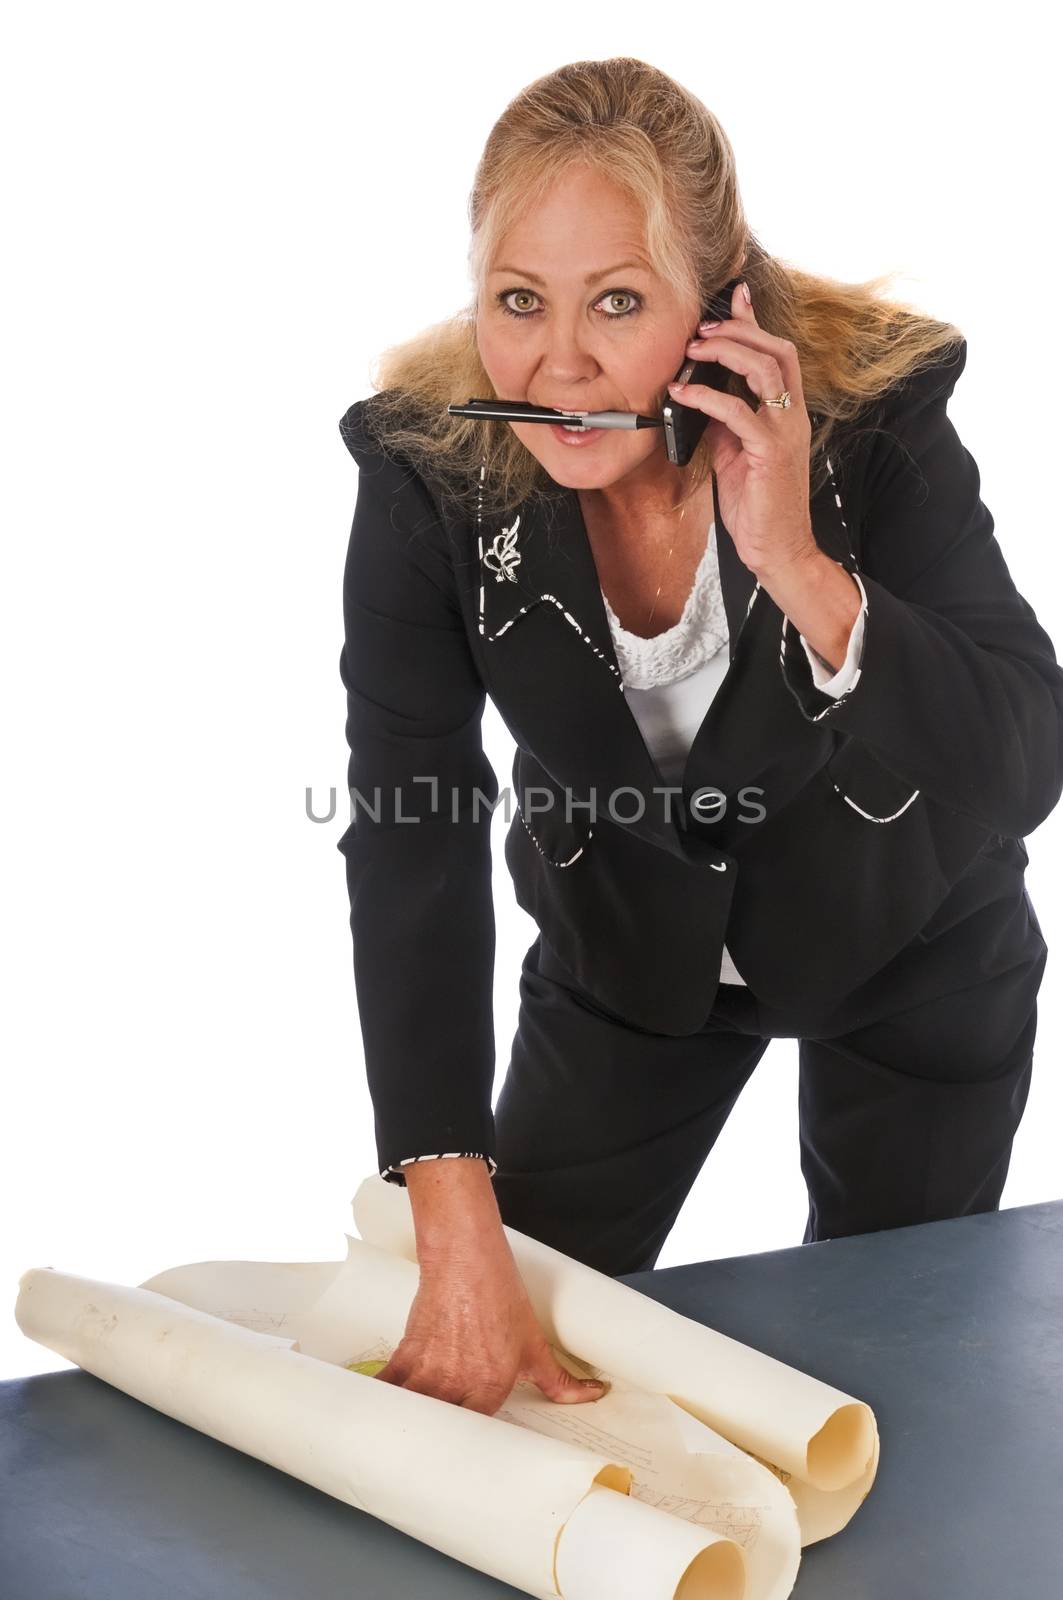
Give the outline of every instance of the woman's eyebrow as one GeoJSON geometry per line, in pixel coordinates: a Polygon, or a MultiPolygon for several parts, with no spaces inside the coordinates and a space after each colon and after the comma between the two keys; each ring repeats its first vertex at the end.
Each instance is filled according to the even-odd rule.
{"type": "MultiPolygon", "coordinates": [[[[631,268],[647,271],[652,270],[647,263],[637,260],[625,260],[606,269],[592,271],[585,277],[584,282],[587,286],[618,271],[631,268]]],[[[540,285],[545,285],[546,280],[534,273],[514,266],[499,264],[491,269],[492,274],[505,272],[540,285]]]]}

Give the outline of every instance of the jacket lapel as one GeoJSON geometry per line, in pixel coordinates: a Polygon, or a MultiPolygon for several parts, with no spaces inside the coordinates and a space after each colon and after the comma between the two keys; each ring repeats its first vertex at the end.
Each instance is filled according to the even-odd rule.
{"type": "MultiPolygon", "coordinates": [[[[526,503],[500,526],[477,529],[479,564],[479,625],[494,700],[515,736],[526,744],[552,779],[571,791],[576,801],[593,799],[596,810],[626,824],[638,836],[685,859],[693,859],[679,827],[676,796],[664,794],[662,780],[626,698],[594,560],[576,491],[568,490],[526,503]]],[[[694,853],[700,860],[705,849],[696,843],[694,853]]]]}
{"type": "MultiPolygon", "coordinates": [[[[554,604],[574,627],[581,628],[593,650],[600,652],[618,680],[622,679],[613,646],[596,567],[576,490],[565,489],[547,501],[528,501],[496,530],[481,525],[478,529],[479,579],[478,629],[486,642],[495,642],[537,604],[554,604]]],[[[758,589],[751,571],[742,563],[722,521],[715,476],[712,489],[722,595],[729,628],[729,657],[733,660],[736,641],[758,589]]]]}

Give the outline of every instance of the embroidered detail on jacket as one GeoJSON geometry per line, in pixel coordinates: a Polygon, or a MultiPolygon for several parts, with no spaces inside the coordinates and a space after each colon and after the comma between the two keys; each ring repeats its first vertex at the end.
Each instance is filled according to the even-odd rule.
{"type": "Polygon", "coordinates": [[[511,528],[503,528],[501,532],[495,536],[486,554],[482,557],[484,565],[495,573],[497,582],[505,580],[516,582],[515,571],[521,560],[521,553],[516,548],[516,539],[521,517],[518,514],[511,528]]]}

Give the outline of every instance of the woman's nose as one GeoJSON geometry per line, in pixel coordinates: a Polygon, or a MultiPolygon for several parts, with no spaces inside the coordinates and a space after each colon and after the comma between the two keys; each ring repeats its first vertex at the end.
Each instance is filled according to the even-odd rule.
{"type": "Polygon", "coordinates": [[[577,337],[552,333],[547,337],[542,354],[542,367],[557,379],[580,379],[592,376],[599,370],[599,364],[588,343],[577,337]]]}

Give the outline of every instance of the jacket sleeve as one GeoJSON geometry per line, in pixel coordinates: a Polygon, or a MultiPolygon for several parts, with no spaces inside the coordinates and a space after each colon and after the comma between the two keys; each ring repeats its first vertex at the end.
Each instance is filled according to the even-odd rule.
{"type": "Polygon", "coordinates": [[[358,490],[343,578],[344,639],[339,672],[346,691],[350,824],[337,845],[346,861],[356,994],[381,1176],[404,1185],[399,1163],[420,1152],[481,1155],[494,1167],[492,1092],[494,1068],[493,981],[495,930],[491,882],[490,825],[499,785],[480,743],[486,695],[469,648],[443,531],[429,492],[412,467],[373,446],[361,428],[359,401],[341,419],[340,432],[359,465],[358,490]]]}
{"type": "Polygon", "coordinates": [[[817,688],[792,624],[785,620],[780,661],[784,679],[807,720],[828,719],[832,726],[864,743],[879,762],[911,788],[1005,836],[1022,837],[1046,819],[1063,792],[1063,676],[1051,640],[1025,598],[1018,592],[994,533],[994,519],[980,497],[980,473],[946,413],[947,401],[966,362],[966,341],[952,359],[925,369],[901,385],[884,411],[869,456],[864,489],[861,556],[857,570],[865,592],[863,650],[855,682],[837,699],[817,688]]]}

